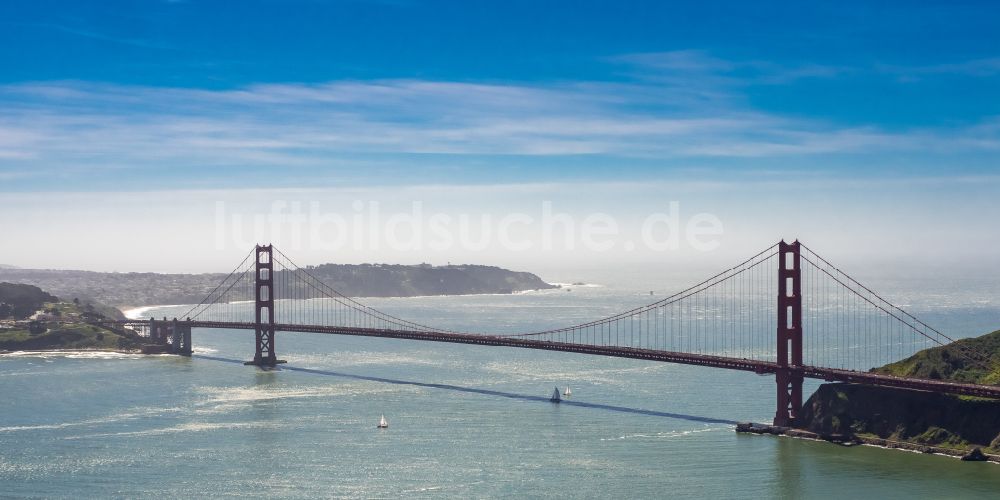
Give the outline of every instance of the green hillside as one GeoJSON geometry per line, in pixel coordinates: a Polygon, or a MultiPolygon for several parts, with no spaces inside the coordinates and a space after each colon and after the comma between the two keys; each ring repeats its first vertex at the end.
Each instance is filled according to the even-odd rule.
{"type": "Polygon", "coordinates": [[[901,389],[838,383],[822,384],[804,404],[799,426],[816,434],[880,438],[920,445],[965,450],[972,446],[979,446],[989,453],[1000,453],[1000,401],[901,389]]]}
{"type": "Polygon", "coordinates": [[[0,350],[18,351],[29,350],[73,350],[84,349],[126,351],[137,351],[145,341],[134,332],[129,330],[108,328],[95,324],[110,317],[114,319],[120,318],[120,311],[94,304],[75,302],[62,302],[55,297],[31,285],[0,283],[0,350]]]}
{"type": "Polygon", "coordinates": [[[58,301],[56,297],[43,291],[35,286],[0,282],[0,319],[12,318],[17,319],[25,319],[32,315],[46,303],[58,301]]]}
{"type": "Polygon", "coordinates": [[[142,339],[122,332],[87,324],[73,323],[75,324],[53,325],[41,332],[34,333],[26,329],[0,330],[0,350],[17,351],[58,350],[95,350],[118,351],[134,351],[140,348],[143,343],[142,339]]]}
{"type": "Polygon", "coordinates": [[[969,383],[1000,385],[1000,330],[979,337],[959,340],[949,345],[923,350],[905,359],[872,370],[872,372],[901,376],[946,380],[969,383]],[[984,353],[983,360],[988,356],[988,361],[978,363],[963,354],[963,348],[968,352],[984,353]]]}
{"type": "MultiPolygon", "coordinates": [[[[822,385],[803,405],[803,412],[797,426],[821,435],[835,435],[885,439],[921,447],[933,446],[962,453],[978,446],[988,453],[1000,454],[1000,401],[903,389],[836,383],[822,385]]],[[[1000,385],[1000,330],[980,337],[960,340],[948,345],[923,350],[905,359],[871,370],[884,374],[982,384],[1000,385]],[[970,351],[976,353],[986,362],[976,362],[969,358],[970,351]]]]}

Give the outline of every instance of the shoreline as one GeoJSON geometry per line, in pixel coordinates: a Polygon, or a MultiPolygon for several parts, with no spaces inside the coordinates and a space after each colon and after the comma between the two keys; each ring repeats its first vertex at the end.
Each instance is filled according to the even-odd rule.
{"type": "Polygon", "coordinates": [[[853,435],[849,436],[839,435],[822,435],[806,430],[771,425],[746,422],[737,424],[734,430],[738,433],[762,435],[770,435],[816,441],[820,441],[843,446],[865,446],[916,453],[938,455],[962,460],[976,449],[980,449],[983,459],[970,461],[981,461],[1000,464],[1000,455],[988,454],[981,451],[982,447],[974,445],[963,451],[957,449],[879,438],[853,435]]]}
{"type": "Polygon", "coordinates": [[[172,307],[168,305],[152,305],[150,306],[143,306],[122,308],[118,308],[126,318],[132,320],[137,319],[141,319],[143,313],[152,309],[163,307],[172,307]]]}

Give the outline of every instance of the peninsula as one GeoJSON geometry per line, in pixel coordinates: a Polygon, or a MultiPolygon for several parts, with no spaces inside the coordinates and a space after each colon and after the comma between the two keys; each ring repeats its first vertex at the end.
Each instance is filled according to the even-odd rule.
{"type": "Polygon", "coordinates": [[[32,285],[5,283],[0,282],[0,351],[73,350],[96,350],[126,352],[138,352],[147,341],[131,330],[108,327],[100,323],[109,319],[123,319],[121,312],[114,308],[88,302],[82,302],[78,299],[62,300],[32,285]]]}
{"type": "MultiPolygon", "coordinates": [[[[535,274],[482,265],[459,265],[433,266],[428,264],[410,265],[368,264],[353,265],[335,264],[324,264],[305,268],[307,272],[345,295],[355,297],[405,297],[435,295],[506,294],[525,291],[559,288],[545,282],[535,274]]],[[[168,305],[197,303],[212,291],[225,277],[225,273],[187,274],[132,273],[116,273],[70,270],[49,270],[0,268],[0,281],[35,285],[59,297],[72,297],[121,308],[151,305],[168,305]]]]}
{"type": "MultiPolygon", "coordinates": [[[[837,442],[866,444],[963,457],[964,460],[988,460],[1000,462],[1000,401],[912,390],[841,383],[828,383],[820,386],[803,405],[803,412],[793,429],[741,424],[739,431],[782,434],[799,437],[819,438],[837,442]]],[[[1000,330],[979,337],[959,340],[947,345],[922,350],[907,358],[870,370],[879,374],[990,385],[1000,385],[1000,330]]]]}

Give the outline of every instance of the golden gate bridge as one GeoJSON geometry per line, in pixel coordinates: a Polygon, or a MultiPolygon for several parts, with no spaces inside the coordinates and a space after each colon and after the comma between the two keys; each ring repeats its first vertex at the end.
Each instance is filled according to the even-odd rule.
{"type": "MultiPolygon", "coordinates": [[[[540,331],[511,333],[465,332],[424,325],[376,310],[340,293],[271,245],[257,245],[217,287],[178,319],[144,319],[109,322],[138,331],[169,346],[172,353],[191,355],[193,328],[243,329],[255,331],[255,355],[247,364],[269,369],[284,362],[277,357],[275,339],[277,331],[362,336],[549,350],[704,366],[775,375],[777,388],[775,425],[791,426],[802,410],[802,381],[807,378],[994,398],[1000,398],[1000,386],[892,376],[869,371],[886,360],[900,359],[924,348],[949,344],[956,341],[877,294],[801,243],[782,241],[707,279],[652,303],[580,324],[540,331]]],[[[956,349],[969,363],[988,366],[991,357],[958,342],[956,349]]]]}

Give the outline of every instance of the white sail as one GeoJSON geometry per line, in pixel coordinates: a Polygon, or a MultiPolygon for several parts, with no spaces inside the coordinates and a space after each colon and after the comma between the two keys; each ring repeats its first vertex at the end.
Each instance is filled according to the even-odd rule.
{"type": "Polygon", "coordinates": [[[380,428],[386,428],[388,427],[388,423],[383,414],[383,415],[380,416],[380,418],[378,426],[380,428]]]}
{"type": "Polygon", "coordinates": [[[554,391],[551,398],[551,401],[555,402],[559,402],[561,400],[560,393],[558,387],[555,387],[554,391]]]}
{"type": "Polygon", "coordinates": [[[572,393],[571,389],[567,386],[564,391],[563,394],[564,396],[568,396],[572,395],[572,393]]]}

